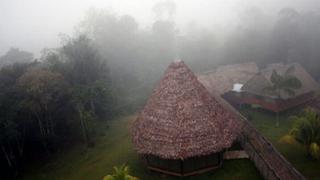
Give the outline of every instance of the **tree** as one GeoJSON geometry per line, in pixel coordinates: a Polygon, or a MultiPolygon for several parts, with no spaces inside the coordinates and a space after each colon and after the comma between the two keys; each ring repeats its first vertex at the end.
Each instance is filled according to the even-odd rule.
{"type": "Polygon", "coordinates": [[[114,85],[111,81],[109,70],[106,60],[101,56],[96,47],[88,37],[84,35],[73,38],[67,38],[62,47],[59,51],[46,51],[43,57],[44,62],[48,65],[51,70],[60,73],[64,76],[66,81],[70,84],[71,88],[73,103],[77,102],[74,107],[76,107],[79,101],[81,102],[86,110],[90,111],[95,116],[111,115],[112,103],[114,103],[113,93],[112,89],[114,85]]]}
{"type": "Polygon", "coordinates": [[[267,91],[268,90],[275,92],[276,92],[277,96],[278,99],[282,99],[282,93],[284,93],[290,96],[294,96],[295,95],[295,91],[293,90],[299,89],[302,85],[300,80],[296,77],[292,75],[292,73],[295,69],[295,67],[294,66],[290,66],[283,75],[281,75],[275,70],[273,70],[270,80],[272,84],[270,87],[267,87],[267,91]]]}
{"type": "Polygon", "coordinates": [[[94,110],[95,110],[93,106],[92,100],[95,95],[95,92],[90,89],[90,87],[82,86],[77,86],[79,87],[74,87],[72,90],[72,98],[74,107],[78,115],[80,121],[82,133],[85,143],[88,147],[90,146],[91,142],[91,135],[90,137],[91,131],[91,127],[92,119],[93,119],[95,115],[94,110]],[[90,105],[90,108],[87,108],[88,105],[90,105]]]}
{"type": "Polygon", "coordinates": [[[110,76],[120,82],[125,84],[130,83],[133,79],[132,77],[135,70],[136,60],[140,60],[144,56],[140,56],[141,46],[139,37],[137,33],[138,29],[138,24],[133,17],[127,15],[125,16],[118,16],[108,11],[96,9],[91,9],[86,15],[85,19],[81,22],[80,31],[92,40],[91,45],[94,44],[99,53],[103,57],[108,59],[108,65],[110,68],[110,76]]]}
{"type": "Polygon", "coordinates": [[[0,67],[2,67],[6,65],[10,65],[16,63],[30,63],[33,59],[33,54],[29,52],[20,50],[17,48],[11,48],[6,54],[0,57],[0,67]]]}
{"type": "MultiPolygon", "coordinates": [[[[81,35],[75,38],[71,38],[67,40],[61,49],[61,57],[60,61],[62,61],[65,67],[64,72],[61,72],[67,79],[72,85],[87,85],[93,83],[99,79],[103,79],[108,80],[109,71],[106,64],[106,60],[102,58],[97,50],[88,37],[84,35],[81,35]]],[[[51,55],[50,58],[55,57],[51,55]]]]}
{"type": "Polygon", "coordinates": [[[222,54],[221,58],[220,63],[239,63],[255,61],[258,65],[262,65],[270,62],[270,58],[266,57],[268,52],[269,44],[270,30],[272,26],[266,14],[262,10],[257,7],[250,7],[246,8],[238,14],[240,20],[238,25],[234,28],[229,28],[233,31],[225,37],[227,37],[222,49],[220,51],[222,54]]]}
{"type": "Polygon", "coordinates": [[[54,117],[56,107],[54,106],[59,99],[63,98],[64,94],[66,90],[66,85],[63,77],[61,74],[49,71],[50,70],[40,69],[35,68],[29,70],[20,77],[17,82],[17,87],[24,93],[25,97],[22,105],[31,111],[33,116],[37,119],[38,125],[40,132],[43,144],[48,151],[47,144],[49,139],[55,135],[55,127],[56,123],[54,117]]]}
{"type": "Polygon", "coordinates": [[[217,65],[217,44],[215,36],[214,38],[214,33],[204,32],[206,31],[203,31],[199,32],[190,32],[195,34],[197,35],[192,36],[188,36],[179,38],[179,46],[180,44],[179,51],[180,57],[193,69],[197,72],[206,71],[210,70],[211,69],[216,65],[217,65]]]}
{"type": "Polygon", "coordinates": [[[16,156],[14,148],[16,148],[18,144],[16,144],[19,140],[20,133],[18,130],[16,122],[12,121],[14,120],[10,118],[5,118],[1,117],[0,120],[0,132],[1,130],[0,137],[0,146],[1,148],[0,153],[1,151],[4,155],[8,165],[10,167],[14,166],[15,162],[16,156]]]}
{"type": "Polygon", "coordinates": [[[115,102],[113,97],[112,86],[110,78],[109,70],[107,66],[106,61],[97,50],[96,47],[88,37],[83,35],[73,38],[67,38],[59,52],[47,51],[44,55],[45,62],[49,64],[50,69],[59,72],[64,75],[65,79],[69,83],[73,109],[80,121],[82,136],[84,137],[84,141],[87,146],[91,146],[91,136],[93,129],[92,127],[93,119],[101,119],[107,115],[112,115],[112,107],[115,102]]]}
{"type": "Polygon", "coordinates": [[[285,8],[280,10],[278,14],[278,19],[274,26],[274,28],[271,38],[269,59],[272,58],[274,62],[284,61],[295,61],[304,58],[304,54],[302,57],[302,49],[298,46],[301,42],[301,37],[303,37],[303,34],[301,34],[299,25],[298,23],[300,19],[300,15],[295,9],[289,8],[285,8]]]}
{"type": "MultiPolygon", "coordinates": [[[[272,84],[271,86],[267,87],[266,86],[266,90],[271,91],[276,93],[277,95],[278,100],[281,100],[282,98],[282,93],[284,93],[290,96],[294,96],[295,95],[295,91],[293,90],[299,89],[302,85],[300,81],[297,77],[293,76],[292,73],[295,69],[294,66],[290,66],[283,75],[281,75],[275,70],[273,70],[270,80],[272,84]]],[[[279,126],[279,112],[277,112],[277,115],[276,120],[277,118],[276,126],[279,126]]]]}
{"type": "Polygon", "coordinates": [[[17,164],[18,158],[22,157],[24,152],[25,136],[26,120],[27,118],[24,113],[20,108],[20,104],[22,97],[22,95],[15,87],[16,82],[21,75],[25,73],[30,66],[34,65],[34,63],[17,63],[0,68],[0,74],[0,154],[4,156],[8,166],[11,170],[15,170],[17,164]]]}
{"type": "MultiPolygon", "coordinates": [[[[82,22],[79,30],[90,38],[102,57],[107,59],[109,70],[109,76],[112,81],[112,88],[116,90],[114,96],[118,97],[116,102],[120,102],[118,106],[122,106],[118,111],[125,110],[127,113],[131,108],[135,111],[137,107],[142,105],[146,99],[146,94],[152,93],[152,87],[160,77],[163,72],[169,63],[173,61],[176,55],[176,28],[174,22],[169,18],[155,20],[150,29],[142,29],[134,18],[127,15],[123,16],[119,16],[109,11],[96,9],[91,9],[82,22]]],[[[159,10],[166,14],[174,14],[174,5],[169,7],[161,5],[159,10]]]]}
{"type": "Polygon", "coordinates": [[[314,110],[310,109],[305,109],[305,111],[299,116],[294,116],[290,117],[292,118],[294,122],[291,129],[288,134],[282,137],[280,141],[291,144],[294,142],[296,142],[302,145],[305,149],[308,155],[316,159],[320,159],[320,118],[318,114],[314,110]]]}

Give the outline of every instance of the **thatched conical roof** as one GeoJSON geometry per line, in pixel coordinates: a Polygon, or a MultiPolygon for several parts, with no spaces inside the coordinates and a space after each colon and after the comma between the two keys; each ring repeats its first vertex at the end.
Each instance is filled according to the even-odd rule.
{"type": "Polygon", "coordinates": [[[235,116],[221,106],[209,93],[206,89],[197,79],[193,72],[182,62],[174,62],[169,66],[160,82],[149,99],[146,105],[134,123],[132,129],[134,145],[138,153],[155,155],[167,159],[184,159],[191,157],[211,154],[222,150],[231,146],[237,135],[238,123],[235,116]]]}

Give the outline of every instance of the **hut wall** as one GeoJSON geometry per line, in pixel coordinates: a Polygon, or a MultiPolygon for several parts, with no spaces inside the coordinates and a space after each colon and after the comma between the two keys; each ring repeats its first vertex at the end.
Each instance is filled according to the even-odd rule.
{"type": "Polygon", "coordinates": [[[230,91],[221,96],[231,104],[236,107],[242,104],[255,104],[259,105],[263,108],[274,112],[280,112],[294,107],[305,103],[312,100],[314,97],[314,92],[310,92],[296,97],[285,100],[280,100],[262,96],[256,95],[246,92],[237,93],[237,92],[230,91]]]}
{"type": "Polygon", "coordinates": [[[242,146],[249,156],[249,157],[254,163],[257,168],[265,179],[279,179],[288,180],[286,179],[295,180],[300,180],[305,178],[273,147],[273,145],[262,136],[247,120],[243,120],[243,125],[242,129],[243,131],[239,138],[240,143],[241,142],[242,146]]]}
{"type": "Polygon", "coordinates": [[[317,98],[309,104],[309,107],[316,111],[320,116],[320,98],[317,98]]]}
{"type": "Polygon", "coordinates": [[[284,107],[280,110],[282,111],[299,105],[304,104],[314,99],[315,95],[315,93],[313,92],[308,92],[310,93],[306,93],[299,96],[295,98],[291,98],[287,100],[278,102],[278,106],[281,107],[279,108],[284,107]]]}
{"type": "Polygon", "coordinates": [[[222,157],[221,153],[216,153],[205,156],[194,157],[183,160],[181,160],[163,159],[153,155],[145,155],[145,156],[148,166],[154,169],[159,169],[164,170],[161,172],[172,172],[172,174],[178,174],[182,176],[185,174],[187,174],[209,168],[217,167],[221,165],[222,157]]]}
{"type": "Polygon", "coordinates": [[[181,173],[181,165],[180,160],[177,160],[163,159],[156,156],[151,155],[147,155],[146,157],[148,166],[161,169],[172,172],[177,173],[181,173]]]}
{"type": "Polygon", "coordinates": [[[189,158],[183,161],[183,172],[186,173],[187,173],[203,169],[211,167],[216,167],[220,165],[221,161],[221,157],[220,153],[215,153],[217,154],[213,154],[206,156],[201,156],[197,157],[189,158]]]}

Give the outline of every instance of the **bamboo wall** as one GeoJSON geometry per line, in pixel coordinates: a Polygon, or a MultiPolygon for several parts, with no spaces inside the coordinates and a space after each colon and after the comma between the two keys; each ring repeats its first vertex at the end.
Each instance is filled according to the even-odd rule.
{"type": "Polygon", "coordinates": [[[258,132],[250,122],[222,98],[218,98],[219,102],[226,108],[235,114],[241,122],[241,129],[238,140],[243,148],[249,156],[249,157],[254,163],[257,168],[261,174],[265,179],[276,180],[303,180],[305,179],[302,174],[295,169],[292,164],[289,163],[273,146],[267,139],[258,132]]]}
{"type": "Polygon", "coordinates": [[[296,180],[305,179],[300,172],[299,172],[279,153],[268,140],[263,137],[247,120],[243,120],[244,124],[242,128],[243,132],[239,139],[244,149],[248,153],[249,157],[254,163],[257,168],[265,179],[269,179],[271,180],[275,179],[286,180],[290,179],[291,180],[296,180]]]}

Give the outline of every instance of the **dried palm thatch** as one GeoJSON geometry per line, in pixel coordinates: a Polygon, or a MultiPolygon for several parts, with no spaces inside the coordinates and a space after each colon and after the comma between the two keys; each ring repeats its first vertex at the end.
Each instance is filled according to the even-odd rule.
{"type": "Polygon", "coordinates": [[[247,92],[253,94],[260,95],[262,94],[266,96],[275,97],[277,96],[277,93],[273,91],[268,90],[267,87],[271,87],[272,85],[271,81],[265,77],[262,73],[258,73],[249,80],[244,85],[241,89],[241,91],[247,92]]]}
{"type": "MultiPolygon", "coordinates": [[[[265,69],[263,69],[247,82],[242,88],[243,91],[252,93],[258,95],[267,97],[276,98],[278,93],[274,92],[267,91],[267,87],[270,87],[272,84],[270,79],[271,79],[272,72],[275,70],[278,74],[283,75],[289,68],[293,68],[291,73],[289,74],[291,75],[297,78],[298,78],[302,85],[302,87],[294,90],[295,94],[295,96],[294,97],[302,95],[307,93],[314,92],[318,91],[319,87],[319,85],[314,79],[300,64],[296,63],[285,64],[281,63],[277,63],[273,64],[269,64],[265,69]]],[[[281,97],[284,99],[294,98],[289,95],[283,92],[281,92],[281,97]]]]}
{"type": "Polygon", "coordinates": [[[149,99],[146,105],[132,126],[133,142],[138,153],[143,154],[151,154],[166,159],[185,159],[191,157],[206,155],[221,151],[226,148],[230,147],[237,136],[239,123],[234,115],[228,111],[216,100],[212,97],[206,89],[197,79],[193,72],[182,62],[174,62],[169,66],[160,82],[149,99]]]}
{"type": "Polygon", "coordinates": [[[237,83],[244,84],[256,74],[258,73],[259,69],[255,62],[249,62],[248,63],[234,64],[227,65],[221,66],[216,69],[212,71],[202,73],[197,75],[198,76],[198,80],[206,87],[211,94],[219,96],[232,90],[233,86],[233,85],[237,83]]]}

